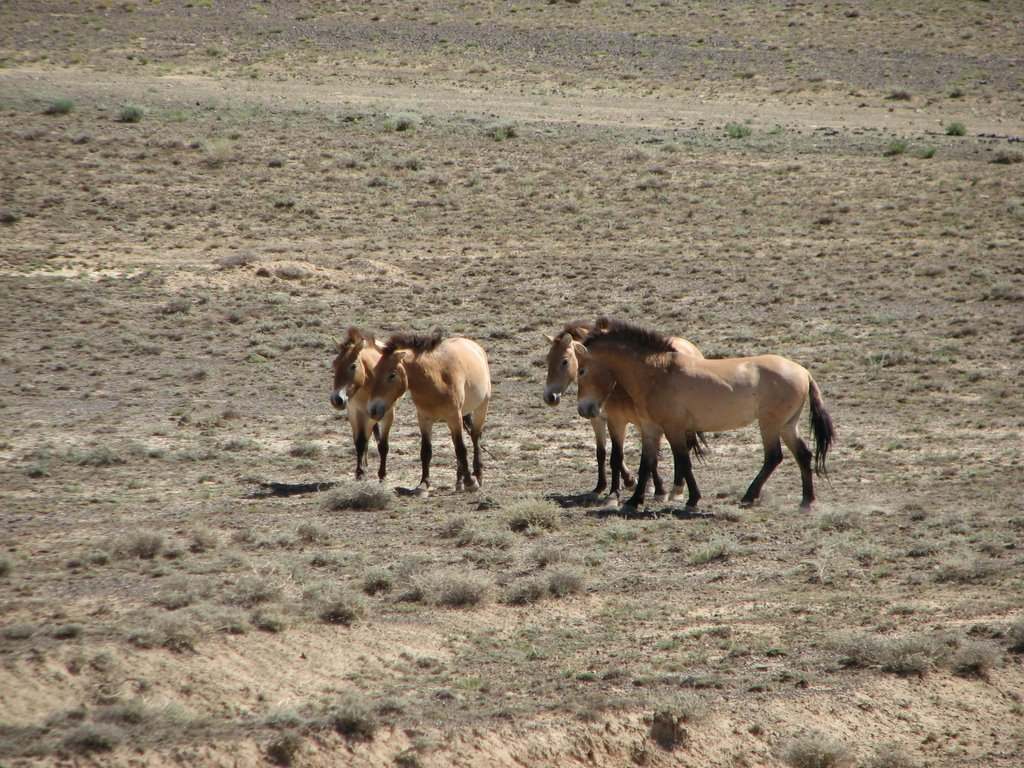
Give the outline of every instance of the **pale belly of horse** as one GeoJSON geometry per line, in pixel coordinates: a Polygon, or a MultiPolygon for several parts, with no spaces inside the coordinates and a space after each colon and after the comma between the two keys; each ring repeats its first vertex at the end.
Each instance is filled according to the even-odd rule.
{"type": "Polygon", "coordinates": [[[749,424],[757,419],[757,408],[753,398],[730,398],[721,403],[693,404],[688,408],[690,419],[696,431],[715,432],[723,432],[741,428],[749,424]]]}

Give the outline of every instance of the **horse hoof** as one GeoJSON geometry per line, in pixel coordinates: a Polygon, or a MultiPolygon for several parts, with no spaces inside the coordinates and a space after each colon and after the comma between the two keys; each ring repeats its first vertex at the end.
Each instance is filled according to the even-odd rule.
{"type": "Polygon", "coordinates": [[[664,492],[656,493],[652,496],[653,501],[658,502],[664,502],[672,499],[668,494],[664,492]]]}
{"type": "Polygon", "coordinates": [[[466,481],[462,490],[470,491],[474,491],[479,490],[480,486],[479,482],[474,478],[471,477],[468,481],[466,481]]]}

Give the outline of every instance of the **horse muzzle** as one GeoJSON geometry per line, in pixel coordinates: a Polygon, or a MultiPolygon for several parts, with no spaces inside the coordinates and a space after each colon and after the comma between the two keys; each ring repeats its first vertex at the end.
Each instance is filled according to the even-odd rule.
{"type": "Polygon", "coordinates": [[[556,406],[560,402],[561,394],[557,392],[553,391],[545,391],[543,398],[545,403],[550,406],[556,406]]]}
{"type": "Polygon", "coordinates": [[[376,400],[370,403],[367,410],[371,418],[375,420],[380,420],[385,414],[387,409],[385,405],[382,401],[376,400]]]}
{"type": "Polygon", "coordinates": [[[597,403],[590,401],[579,402],[577,410],[580,416],[587,419],[592,419],[598,416],[600,412],[600,407],[597,403]]]}
{"type": "Polygon", "coordinates": [[[344,410],[347,406],[348,396],[343,392],[337,391],[332,394],[330,400],[332,406],[339,410],[344,410]]]}

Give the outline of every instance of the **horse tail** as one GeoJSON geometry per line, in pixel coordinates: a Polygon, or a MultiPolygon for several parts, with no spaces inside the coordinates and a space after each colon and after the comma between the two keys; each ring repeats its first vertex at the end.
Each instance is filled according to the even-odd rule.
{"type": "Polygon", "coordinates": [[[473,418],[471,413],[467,413],[463,415],[463,422],[464,428],[468,431],[473,431],[473,418]]]}
{"type": "Polygon", "coordinates": [[[825,408],[820,389],[814,380],[810,377],[809,382],[810,419],[815,443],[814,459],[815,471],[819,476],[826,476],[826,456],[836,437],[836,431],[831,417],[825,408]]]}
{"type": "Polygon", "coordinates": [[[706,463],[709,446],[705,434],[701,432],[688,433],[687,440],[688,448],[693,457],[702,463],[706,463]]]}

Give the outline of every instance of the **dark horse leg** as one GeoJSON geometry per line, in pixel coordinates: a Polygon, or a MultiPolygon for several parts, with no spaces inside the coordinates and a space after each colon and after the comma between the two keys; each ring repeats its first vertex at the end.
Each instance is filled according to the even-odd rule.
{"type": "Polygon", "coordinates": [[[420,418],[419,423],[421,438],[420,456],[422,471],[421,480],[416,491],[422,494],[428,494],[430,485],[429,475],[432,453],[431,435],[433,423],[420,418]]]}
{"type": "MultiPolygon", "coordinates": [[[[593,491],[594,495],[602,494],[607,487],[606,463],[606,419],[600,415],[590,420],[594,432],[596,449],[596,457],[598,472],[597,484],[593,491]]],[[[612,470],[613,478],[613,484],[616,472],[614,464],[614,435],[613,438],[612,470]]]]}
{"type": "Polygon", "coordinates": [[[778,433],[767,433],[762,429],[762,437],[764,448],[764,460],[763,465],[746,492],[740,503],[744,505],[751,505],[759,496],[763,486],[775,469],[781,463],[783,456],[778,433]]]}
{"type": "Polygon", "coordinates": [[[489,402],[485,400],[472,414],[467,414],[464,418],[464,422],[468,426],[473,447],[473,474],[479,487],[482,483],[482,477],[483,467],[480,444],[484,422],[486,418],[489,402]]]}
{"type": "Polygon", "coordinates": [[[389,434],[393,421],[394,413],[391,409],[378,424],[374,425],[373,433],[376,438],[379,456],[379,462],[378,479],[382,481],[385,479],[387,472],[387,459],[389,451],[389,434]]]}
{"type": "Polygon", "coordinates": [[[623,512],[628,515],[638,510],[643,505],[647,482],[653,474],[657,472],[658,452],[662,431],[654,424],[641,426],[642,442],[642,448],[640,466],[633,495],[623,506],[623,512]]]}
{"type": "Polygon", "coordinates": [[[796,428],[797,420],[795,419],[782,430],[782,439],[796,460],[800,468],[802,485],[802,495],[801,508],[806,509],[810,508],[815,499],[813,484],[812,463],[812,453],[805,443],[799,436],[796,428]]]}
{"type": "Polygon", "coordinates": [[[355,477],[358,481],[365,475],[363,466],[367,455],[368,445],[368,437],[365,422],[358,421],[352,424],[352,430],[356,456],[356,464],[355,477]]]}
{"type": "Polygon", "coordinates": [[[684,482],[687,488],[687,499],[686,506],[691,508],[696,506],[701,497],[693,472],[689,453],[692,446],[691,434],[685,433],[679,437],[670,441],[674,462],[674,476],[672,498],[680,491],[684,482]]]}
{"type": "Polygon", "coordinates": [[[462,490],[466,488],[475,488],[478,484],[470,473],[468,461],[468,456],[463,436],[463,427],[462,414],[457,412],[447,421],[450,431],[457,459],[457,467],[456,490],[462,490]]]}

